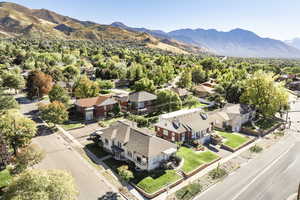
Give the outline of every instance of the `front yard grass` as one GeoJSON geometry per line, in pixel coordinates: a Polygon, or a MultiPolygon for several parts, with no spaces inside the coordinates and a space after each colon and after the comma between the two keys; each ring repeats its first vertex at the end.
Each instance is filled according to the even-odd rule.
{"type": "Polygon", "coordinates": [[[224,144],[234,149],[239,147],[244,144],[250,140],[249,138],[243,135],[237,133],[233,133],[221,131],[216,131],[217,134],[225,138],[226,138],[227,141],[224,144]]]}
{"type": "Polygon", "coordinates": [[[84,124],[80,123],[71,123],[69,124],[62,124],[61,127],[66,131],[77,128],[81,128],[85,126],[84,124]]]}
{"type": "Polygon", "coordinates": [[[207,151],[199,153],[189,148],[185,147],[182,147],[178,150],[177,155],[180,157],[184,159],[184,163],[182,169],[183,172],[186,173],[192,172],[194,170],[198,168],[204,164],[211,162],[219,158],[219,156],[209,151],[207,151]]]}
{"type": "Polygon", "coordinates": [[[123,120],[125,118],[123,117],[117,117],[115,118],[105,119],[98,122],[99,126],[104,128],[108,127],[113,123],[119,120],[123,120]]]}
{"type": "Polygon", "coordinates": [[[137,183],[138,188],[139,187],[148,193],[150,193],[150,194],[158,191],[164,187],[170,184],[174,183],[178,180],[181,179],[181,176],[177,174],[175,170],[166,170],[162,175],[156,176],[155,175],[150,173],[149,176],[146,177],[137,183]]]}
{"type": "Polygon", "coordinates": [[[117,173],[117,168],[123,165],[128,165],[130,169],[133,173],[134,174],[134,178],[132,182],[143,190],[148,193],[154,193],[158,191],[164,187],[170,184],[174,183],[178,180],[181,179],[181,176],[177,174],[175,170],[155,170],[150,172],[142,171],[136,171],[133,166],[123,161],[118,161],[112,158],[109,158],[109,159],[102,161],[107,165],[116,173],[117,173]]]}
{"type": "Polygon", "coordinates": [[[0,188],[6,187],[7,186],[11,183],[12,179],[12,178],[8,169],[6,169],[1,171],[0,172],[0,188]]]}

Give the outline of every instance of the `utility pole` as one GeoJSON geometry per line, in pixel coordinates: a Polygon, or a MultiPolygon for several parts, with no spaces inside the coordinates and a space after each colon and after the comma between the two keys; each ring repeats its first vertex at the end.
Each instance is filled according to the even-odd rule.
{"type": "Polygon", "coordinates": [[[298,191],[297,200],[300,200],[300,185],[299,183],[298,191]]]}

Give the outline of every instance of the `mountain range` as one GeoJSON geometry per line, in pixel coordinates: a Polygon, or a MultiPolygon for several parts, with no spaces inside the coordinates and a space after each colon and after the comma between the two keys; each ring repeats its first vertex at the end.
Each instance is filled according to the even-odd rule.
{"type": "Polygon", "coordinates": [[[300,49],[300,38],[293,38],[295,39],[285,41],[285,43],[296,48],[300,49]]]}
{"type": "Polygon", "coordinates": [[[158,37],[169,39],[173,39],[189,44],[201,47],[204,47],[217,54],[221,55],[243,57],[255,57],[296,58],[300,58],[300,39],[291,43],[286,43],[282,41],[268,38],[263,38],[252,32],[247,30],[239,29],[234,29],[228,32],[218,31],[214,29],[181,29],[169,32],[165,32],[160,30],[152,30],[144,28],[137,28],[129,27],[124,24],[120,22],[115,22],[110,25],[117,27],[120,27],[128,30],[141,32],[145,32],[158,37]]]}
{"type": "Polygon", "coordinates": [[[136,28],[127,26],[120,22],[115,22],[109,25],[105,25],[89,21],[83,21],[59,14],[55,12],[45,9],[31,9],[14,3],[0,2],[0,37],[7,38],[15,37],[30,38],[64,39],[67,40],[123,40],[137,42],[141,43],[147,47],[166,50],[177,53],[212,53],[225,56],[248,57],[257,57],[300,58],[300,42],[296,40],[283,42],[278,40],[260,37],[254,33],[243,29],[236,29],[226,32],[218,31],[214,29],[204,30],[206,29],[182,29],[169,32],[165,32],[160,30],[152,30],[144,28],[136,28]]]}

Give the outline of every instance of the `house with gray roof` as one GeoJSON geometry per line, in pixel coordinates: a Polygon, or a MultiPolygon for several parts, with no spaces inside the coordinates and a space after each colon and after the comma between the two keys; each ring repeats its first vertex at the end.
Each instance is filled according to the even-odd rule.
{"type": "Polygon", "coordinates": [[[140,114],[151,113],[151,112],[155,111],[155,102],[157,98],[157,96],[148,92],[144,91],[140,91],[138,92],[130,93],[128,97],[128,105],[129,111],[136,114],[140,114]]]}
{"type": "Polygon", "coordinates": [[[98,132],[98,133],[103,144],[104,149],[109,152],[113,154],[115,159],[121,160],[125,160],[133,162],[138,169],[145,170],[149,171],[160,167],[161,163],[169,159],[171,155],[177,151],[177,146],[172,143],[157,137],[156,137],[154,133],[147,129],[142,129],[137,127],[136,123],[129,121],[125,120],[121,120],[114,123],[109,127],[105,129],[98,132]]]}
{"type": "Polygon", "coordinates": [[[155,124],[155,130],[157,136],[169,141],[174,142],[189,142],[198,141],[203,144],[209,142],[212,131],[213,133],[214,120],[200,109],[192,109],[188,110],[183,110],[170,113],[160,116],[159,122],[155,124]]]}
{"type": "Polygon", "coordinates": [[[242,125],[248,122],[254,118],[256,113],[254,109],[250,106],[245,104],[227,104],[222,108],[215,111],[213,111],[208,114],[211,118],[215,120],[215,127],[225,129],[223,128],[227,128],[231,129],[231,131],[235,132],[239,132],[241,129],[242,125]]]}

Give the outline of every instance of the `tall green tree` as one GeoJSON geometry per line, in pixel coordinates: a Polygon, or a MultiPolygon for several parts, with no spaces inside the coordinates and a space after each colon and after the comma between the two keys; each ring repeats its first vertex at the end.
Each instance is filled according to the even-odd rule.
{"type": "Polygon", "coordinates": [[[22,75],[18,73],[12,72],[7,72],[2,75],[2,83],[3,87],[5,87],[11,89],[15,89],[17,91],[24,88],[25,86],[25,81],[22,75]]]}
{"type": "Polygon", "coordinates": [[[135,82],[134,86],[133,87],[134,90],[137,91],[146,91],[150,92],[150,93],[155,91],[156,88],[153,81],[148,79],[149,78],[143,78],[135,82]]]}
{"type": "Polygon", "coordinates": [[[181,109],[182,107],[182,102],[180,98],[177,93],[174,92],[169,90],[162,90],[157,93],[157,108],[161,111],[165,111],[169,112],[181,109]]]}
{"type": "Polygon", "coordinates": [[[77,82],[75,85],[74,89],[74,93],[75,97],[79,98],[83,98],[94,97],[98,96],[100,91],[98,84],[96,82],[92,81],[85,76],[82,76],[77,82]]]}
{"type": "Polygon", "coordinates": [[[241,97],[241,101],[248,104],[254,105],[259,113],[264,117],[273,116],[278,112],[287,107],[288,103],[288,94],[286,90],[283,85],[275,82],[275,78],[272,73],[267,73],[260,70],[256,72],[255,71],[254,75],[245,82],[245,90],[241,97]]]}
{"type": "Polygon", "coordinates": [[[192,76],[190,71],[187,70],[183,72],[177,84],[178,87],[185,88],[189,88],[187,89],[191,88],[192,84],[192,76]]]}
{"type": "Polygon", "coordinates": [[[70,101],[70,97],[65,89],[59,85],[54,85],[52,89],[49,93],[48,95],[51,102],[57,101],[61,102],[66,105],[68,105],[69,101],[70,101]]]}
{"type": "Polygon", "coordinates": [[[5,112],[0,118],[0,130],[1,134],[3,134],[5,139],[6,139],[8,144],[12,146],[14,150],[14,153],[17,154],[17,150],[21,147],[23,147],[29,144],[31,140],[36,134],[37,129],[36,128],[36,123],[30,119],[25,117],[20,113],[16,110],[8,110],[10,111],[5,111],[5,112]]]}

